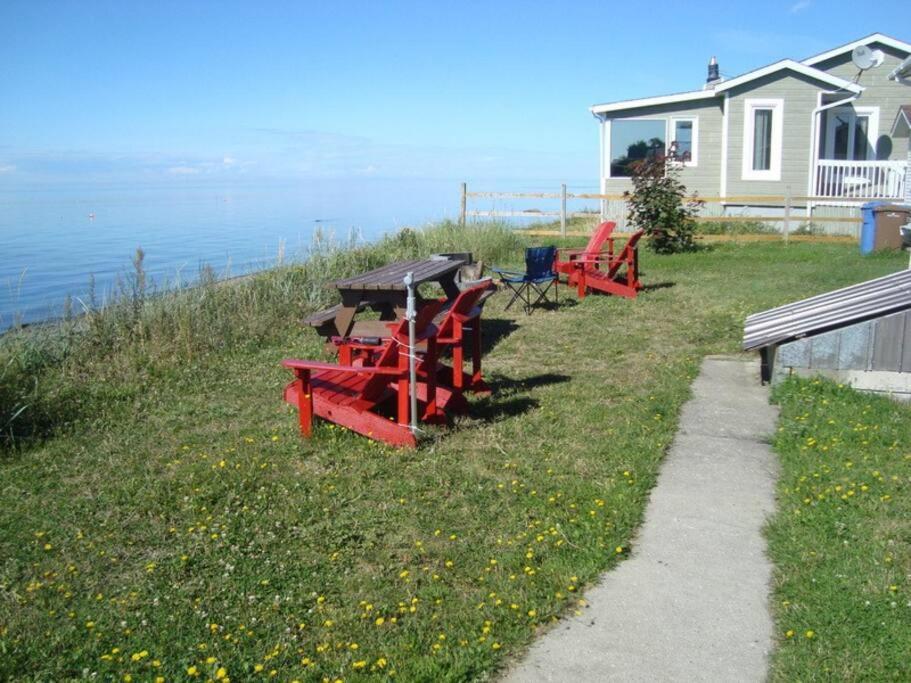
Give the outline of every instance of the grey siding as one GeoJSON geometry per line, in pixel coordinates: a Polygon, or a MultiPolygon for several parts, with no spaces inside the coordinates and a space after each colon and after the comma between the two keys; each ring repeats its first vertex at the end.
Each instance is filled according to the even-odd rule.
{"type": "Polygon", "coordinates": [[[779,346],[776,353],[775,372],[778,377],[786,375],[795,369],[854,371],[881,371],[911,373],[911,312],[906,311],[859,323],[836,330],[787,343],[779,346]]]}
{"type": "Polygon", "coordinates": [[[819,82],[789,70],[785,70],[756,80],[730,91],[729,110],[728,155],[728,177],[727,196],[754,195],[784,195],[789,185],[793,195],[803,195],[807,193],[810,171],[810,160],[812,113],[818,105],[818,93],[824,88],[819,82]],[[780,181],[742,179],[745,105],[747,99],[767,99],[783,99],[782,156],[780,181]]]}
{"type": "MultiPolygon", "coordinates": [[[[698,118],[698,166],[687,166],[681,170],[680,178],[690,191],[694,191],[705,196],[718,196],[720,188],[722,117],[722,108],[723,98],[719,97],[711,100],[664,105],[626,110],[608,118],[613,121],[628,118],[651,118],[667,120],[678,117],[689,117],[698,118]]],[[[605,178],[605,191],[610,194],[618,194],[632,188],[628,178],[605,178]]],[[[609,143],[605,140],[605,156],[610,157],[609,143]]],[[[610,158],[605,158],[605,176],[607,173],[607,164],[610,158]]]]}
{"type": "MultiPolygon", "coordinates": [[[[890,139],[890,132],[900,105],[911,103],[911,86],[901,84],[888,79],[889,73],[907,56],[902,52],[876,42],[872,46],[882,50],[885,55],[885,62],[878,67],[862,73],[857,82],[866,89],[857,100],[857,106],[880,107],[877,152],[878,159],[906,159],[908,148],[908,138],[890,139]]],[[[851,61],[850,52],[816,64],[814,67],[848,80],[853,80],[858,77],[858,71],[851,61]]]]}

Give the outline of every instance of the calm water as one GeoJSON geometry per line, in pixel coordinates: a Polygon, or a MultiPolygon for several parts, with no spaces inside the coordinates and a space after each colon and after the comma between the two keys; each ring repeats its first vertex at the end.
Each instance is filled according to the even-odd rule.
{"type": "MultiPolygon", "coordinates": [[[[130,260],[137,247],[144,249],[146,269],[157,286],[193,281],[203,263],[210,265],[221,275],[236,275],[275,264],[282,244],[286,259],[302,258],[318,227],[344,241],[351,231],[368,241],[405,225],[417,225],[443,218],[456,218],[459,202],[459,187],[456,181],[329,180],[266,188],[171,188],[149,187],[14,191],[0,190],[0,331],[17,321],[32,322],[58,316],[67,295],[74,297],[74,310],[80,310],[79,299],[86,300],[90,275],[94,275],[98,300],[111,293],[119,276],[129,272],[130,260]]],[[[556,183],[527,183],[485,184],[483,189],[552,190],[560,185],[556,183]]],[[[475,208],[495,208],[489,201],[475,208]]],[[[514,208],[531,208],[527,203],[514,208]]]]}

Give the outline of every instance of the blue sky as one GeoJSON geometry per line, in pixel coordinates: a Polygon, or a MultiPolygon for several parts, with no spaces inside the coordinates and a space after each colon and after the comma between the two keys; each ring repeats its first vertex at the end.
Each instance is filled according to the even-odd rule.
{"type": "Polygon", "coordinates": [[[716,54],[725,75],[733,75],[784,57],[802,58],[876,31],[911,41],[904,3],[897,1],[790,0],[761,2],[467,2],[91,2],[3,1],[0,5],[0,188],[77,183],[222,183],[360,177],[490,180],[559,179],[596,183],[598,135],[590,104],[701,87],[708,59],[716,54]]]}

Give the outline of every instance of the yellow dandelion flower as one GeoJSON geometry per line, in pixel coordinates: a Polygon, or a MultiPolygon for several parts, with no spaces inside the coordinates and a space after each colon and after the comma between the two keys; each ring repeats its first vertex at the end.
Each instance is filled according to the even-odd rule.
{"type": "Polygon", "coordinates": [[[186,670],[187,675],[192,677],[196,677],[199,676],[199,672],[197,666],[193,665],[190,665],[186,670]]]}
{"type": "Polygon", "coordinates": [[[353,662],[352,667],[354,669],[361,669],[365,668],[367,664],[367,660],[361,660],[353,662]]]}

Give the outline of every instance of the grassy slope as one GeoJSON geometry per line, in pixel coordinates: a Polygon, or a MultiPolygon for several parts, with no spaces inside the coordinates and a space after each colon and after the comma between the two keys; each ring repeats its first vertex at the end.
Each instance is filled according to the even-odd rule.
{"type": "MultiPolygon", "coordinates": [[[[472,417],[417,452],[394,452],[324,424],[310,443],[296,438],[294,412],[280,402],[280,389],[289,378],[278,364],[284,356],[318,357],[318,340],[290,313],[272,336],[252,347],[240,345],[171,363],[160,361],[130,388],[105,379],[104,400],[65,433],[6,457],[0,465],[0,676],[59,680],[93,670],[105,675],[185,677],[189,666],[204,679],[222,667],[237,680],[275,670],[281,679],[376,676],[394,671],[405,680],[452,680],[481,677],[524,646],[539,627],[577,605],[577,592],[626,553],[699,360],[705,353],[735,351],[746,313],[902,267],[903,257],[861,258],[844,246],[727,245],[712,251],[677,257],[643,256],[644,281],[657,286],[633,302],[594,295],[578,304],[564,287],[561,309],[527,316],[503,311],[504,294],[493,298],[486,308],[486,370],[497,394],[475,404],[472,417]]],[[[102,379],[82,378],[88,395],[102,379]]]]}
{"type": "Polygon", "coordinates": [[[911,482],[911,409],[884,398],[864,395],[826,381],[791,381],[775,393],[783,411],[775,446],[783,465],[779,486],[779,511],[769,527],[770,553],[776,565],[774,602],[779,645],[773,661],[773,680],[911,680],[911,482]]]}

